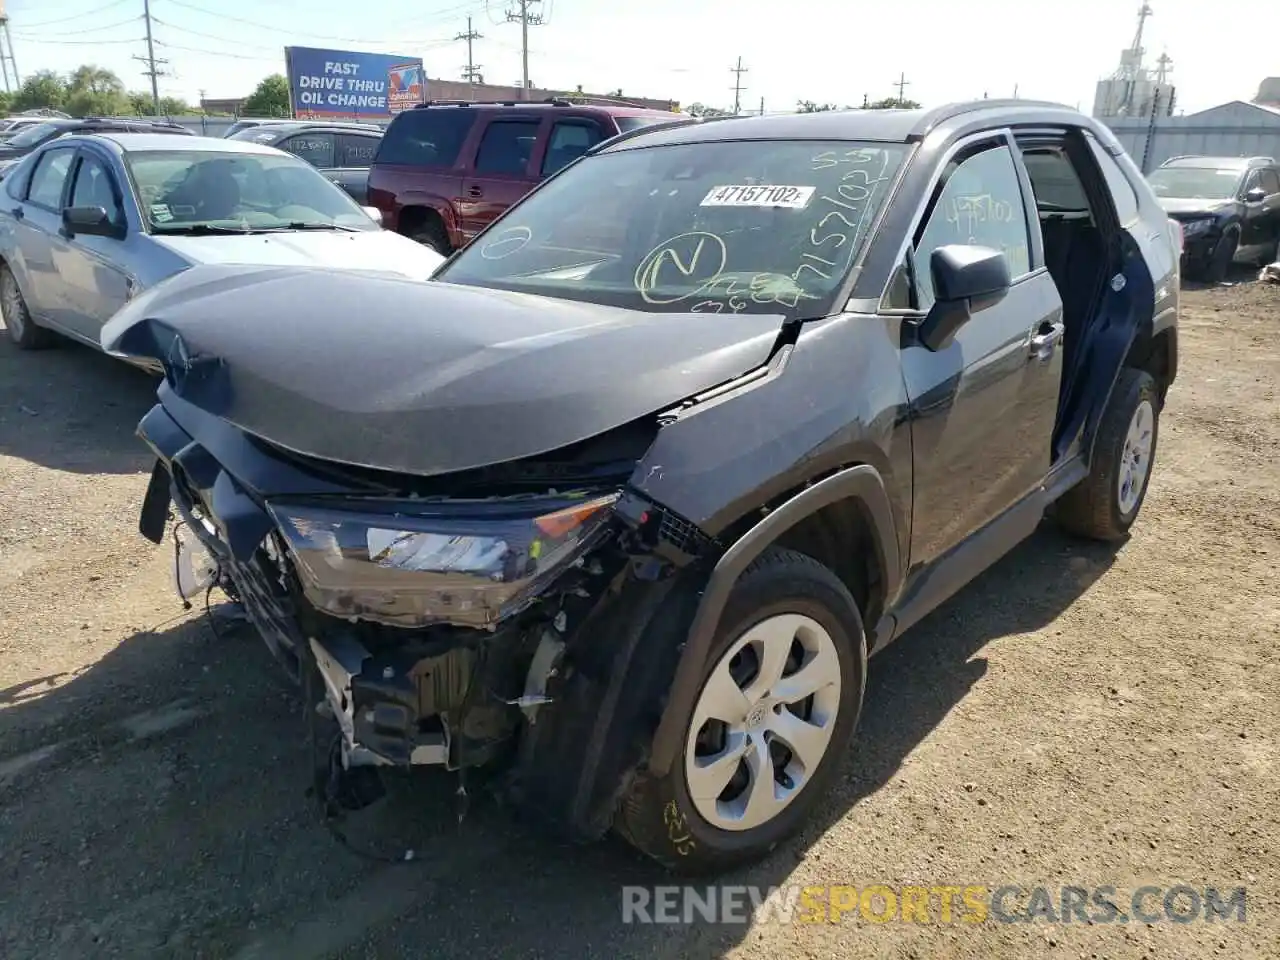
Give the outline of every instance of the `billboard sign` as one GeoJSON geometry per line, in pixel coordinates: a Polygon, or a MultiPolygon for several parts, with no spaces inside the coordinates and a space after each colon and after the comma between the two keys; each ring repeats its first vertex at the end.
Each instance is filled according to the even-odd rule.
{"type": "Polygon", "coordinates": [[[291,104],[295,116],[302,118],[386,119],[425,100],[426,83],[422,59],[404,56],[298,47],[287,47],[285,52],[291,104]]]}

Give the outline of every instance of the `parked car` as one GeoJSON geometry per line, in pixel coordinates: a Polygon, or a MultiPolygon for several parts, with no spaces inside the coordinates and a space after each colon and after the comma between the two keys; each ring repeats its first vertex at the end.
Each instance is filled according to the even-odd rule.
{"type": "Polygon", "coordinates": [[[576,104],[559,99],[542,102],[429,102],[397,115],[389,125],[370,170],[368,202],[381,210],[386,225],[447,255],[470,240],[537,183],[585,153],[593,145],[618,134],[648,125],[678,122],[680,117],[669,112],[576,104]]]}
{"type": "Polygon", "coordinates": [[[274,124],[282,122],[288,118],[238,118],[223,133],[223,138],[230,138],[241,131],[257,126],[274,124]]]}
{"type": "Polygon", "coordinates": [[[371,124],[349,123],[327,123],[307,121],[283,121],[276,123],[255,125],[232,135],[231,139],[262,143],[293,153],[317,168],[329,179],[340,186],[361,204],[366,202],[369,169],[383,133],[382,127],[371,124]]]}
{"type": "Polygon", "coordinates": [[[611,827],[673,869],[714,870],[761,856],[800,829],[849,752],[873,656],[1036,529],[1047,510],[1077,535],[1123,542],[1140,514],[1156,450],[1160,414],[1177,369],[1178,231],[1107,127],[1066,107],[1017,100],[968,103],[923,111],[848,111],[702,122],[621,134],[537,187],[423,283],[300,269],[260,280],[199,267],[126,306],[103,333],[108,349],[166,364],[168,377],[138,430],[158,457],[140,526],[160,544],[171,502],[190,535],[181,557],[212,556],[188,588],[219,582],[241,603],[280,661],[335,718],[330,799],[365,803],[378,766],[440,765],[457,771],[505,763],[511,803],[573,839],[592,839],[611,827]]]}
{"type": "Polygon", "coordinates": [[[160,133],[184,136],[194,136],[193,132],[179,124],[161,120],[102,118],[47,118],[39,123],[27,125],[12,137],[0,142],[0,176],[6,175],[9,168],[19,160],[50,141],[72,134],[121,133],[160,133]]]}
{"type": "Polygon", "coordinates": [[[1270,157],[1239,158],[1235,157],[1182,156],[1167,161],[1149,175],[1149,183],[1169,216],[1181,224],[1184,235],[1184,269],[1187,276],[1212,282],[1222,282],[1233,262],[1268,264],[1276,260],[1280,235],[1280,166],[1270,157]]]}
{"type": "Polygon", "coordinates": [[[400,236],[381,229],[368,212],[299,158],[267,146],[223,139],[136,134],[100,134],[63,137],[42,147],[15,167],[0,187],[0,304],[10,338],[22,349],[53,345],[56,333],[99,347],[102,325],[126,302],[160,281],[196,264],[219,263],[268,266],[317,263],[329,270],[348,268],[387,271],[424,280],[443,258],[400,236]]]}
{"type": "Polygon", "coordinates": [[[50,117],[56,117],[70,119],[67,115],[55,112],[48,112],[39,114],[11,116],[0,120],[0,141],[6,140],[30,125],[46,122],[50,117]]]}

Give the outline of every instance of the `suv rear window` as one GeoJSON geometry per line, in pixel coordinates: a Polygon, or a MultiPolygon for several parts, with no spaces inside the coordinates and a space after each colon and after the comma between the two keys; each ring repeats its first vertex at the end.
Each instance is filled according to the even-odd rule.
{"type": "Polygon", "coordinates": [[[479,114],[472,109],[447,107],[440,109],[415,109],[399,114],[391,124],[382,140],[375,160],[376,164],[451,166],[455,163],[472,125],[479,114]]]}
{"type": "Polygon", "coordinates": [[[670,117],[638,116],[625,116],[615,117],[619,131],[624,133],[644,127],[679,119],[679,115],[673,113],[670,117]]]}

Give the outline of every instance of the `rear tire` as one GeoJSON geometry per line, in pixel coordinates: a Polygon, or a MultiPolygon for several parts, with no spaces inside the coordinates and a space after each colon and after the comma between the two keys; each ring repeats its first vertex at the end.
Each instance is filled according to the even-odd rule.
{"type": "Polygon", "coordinates": [[[1054,507],[1054,517],[1068,532],[1107,543],[1123,540],[1136,520],[1146,494],[1157,448],[1160,402],[1158,387],[1149,373],[1133,368],[1125,368],[1118,379],[1112,398],[1099,426],[1091,471],[1087,478],[1064,495],[1054,507]]]}
{"type": "Polygon", "coordinates": [[[862,705],[866,672],[866,641],[855,599],[832,571],[805,554],[771,547],[743,573],[728,599],[704,672],[703,686],[690,716],[683,718],[684,746],[664,778],[641,773],[624,801],[614,827],[631,845],[678,873],[692,875],[719,872],[759,860],[802,829],[814,806],[824,797],[852,739],[862,705]],[[748,803],[758,795],[759,807],[748,803]]]}
{"type": "Polygon", "coordinates": [[[442,221],[436,215],[428,215],[425,219],[407,228],[405,232],[409,238],[430,248],[446,257],[452,255],[453,249],[442,221]]]}
{"type": "Polygon", "coordinates": [[[8,335],[19,349],[28,350],[44,349],[54,345],[56,341],[55,333],[37,325],[31,315],[14,275],[6,263],[0,266],[0,310],[3,314],[8,335]]]}

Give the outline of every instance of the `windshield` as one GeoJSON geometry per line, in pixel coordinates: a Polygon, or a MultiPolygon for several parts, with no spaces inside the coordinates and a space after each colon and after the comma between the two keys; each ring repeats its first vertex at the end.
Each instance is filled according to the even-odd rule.
{"type": "Polygon", "coordinates": [[[435,279],[653,311],[783,313],[793,317],[824,316],[850,268],[857,259],[904,156],[907,145],[809,141],[757,142],[706,142],[618,151],[585,158],[527,197],[444,267],[435,279]]]}
{"type": "Polygon", "coordinates": [[[154,233],[197,232],[243,232],[311,228],[315,229],[374,230],[380,229],[348,195],[307,164],[293,156],[212,151],[158,151],[126,154],[126,163],[141,201],[142,213],[154,233]]]}
{"type": "Polygon", "coordinates": [[[226,135],[227,139],[255,142],[270,143],[280,138],[282,134],[281,128],[261,125],[251,125],[226,135]]]}
{"type": "Polygon", "coordinates": [[[8,145],[18,147],[30,147],[38,145],[65,129],[66,125],[53,123],[37,123],[23,126],[11,137],[6,141],[8,145]]]}
{"type": "Polygon", "coordinates": [[[1226,200],[1235,197],[1241,176],[1241,170],[1206,167],[1162,167],[1152,172],[1147,179],[1158,198],[1226,200]]]}

